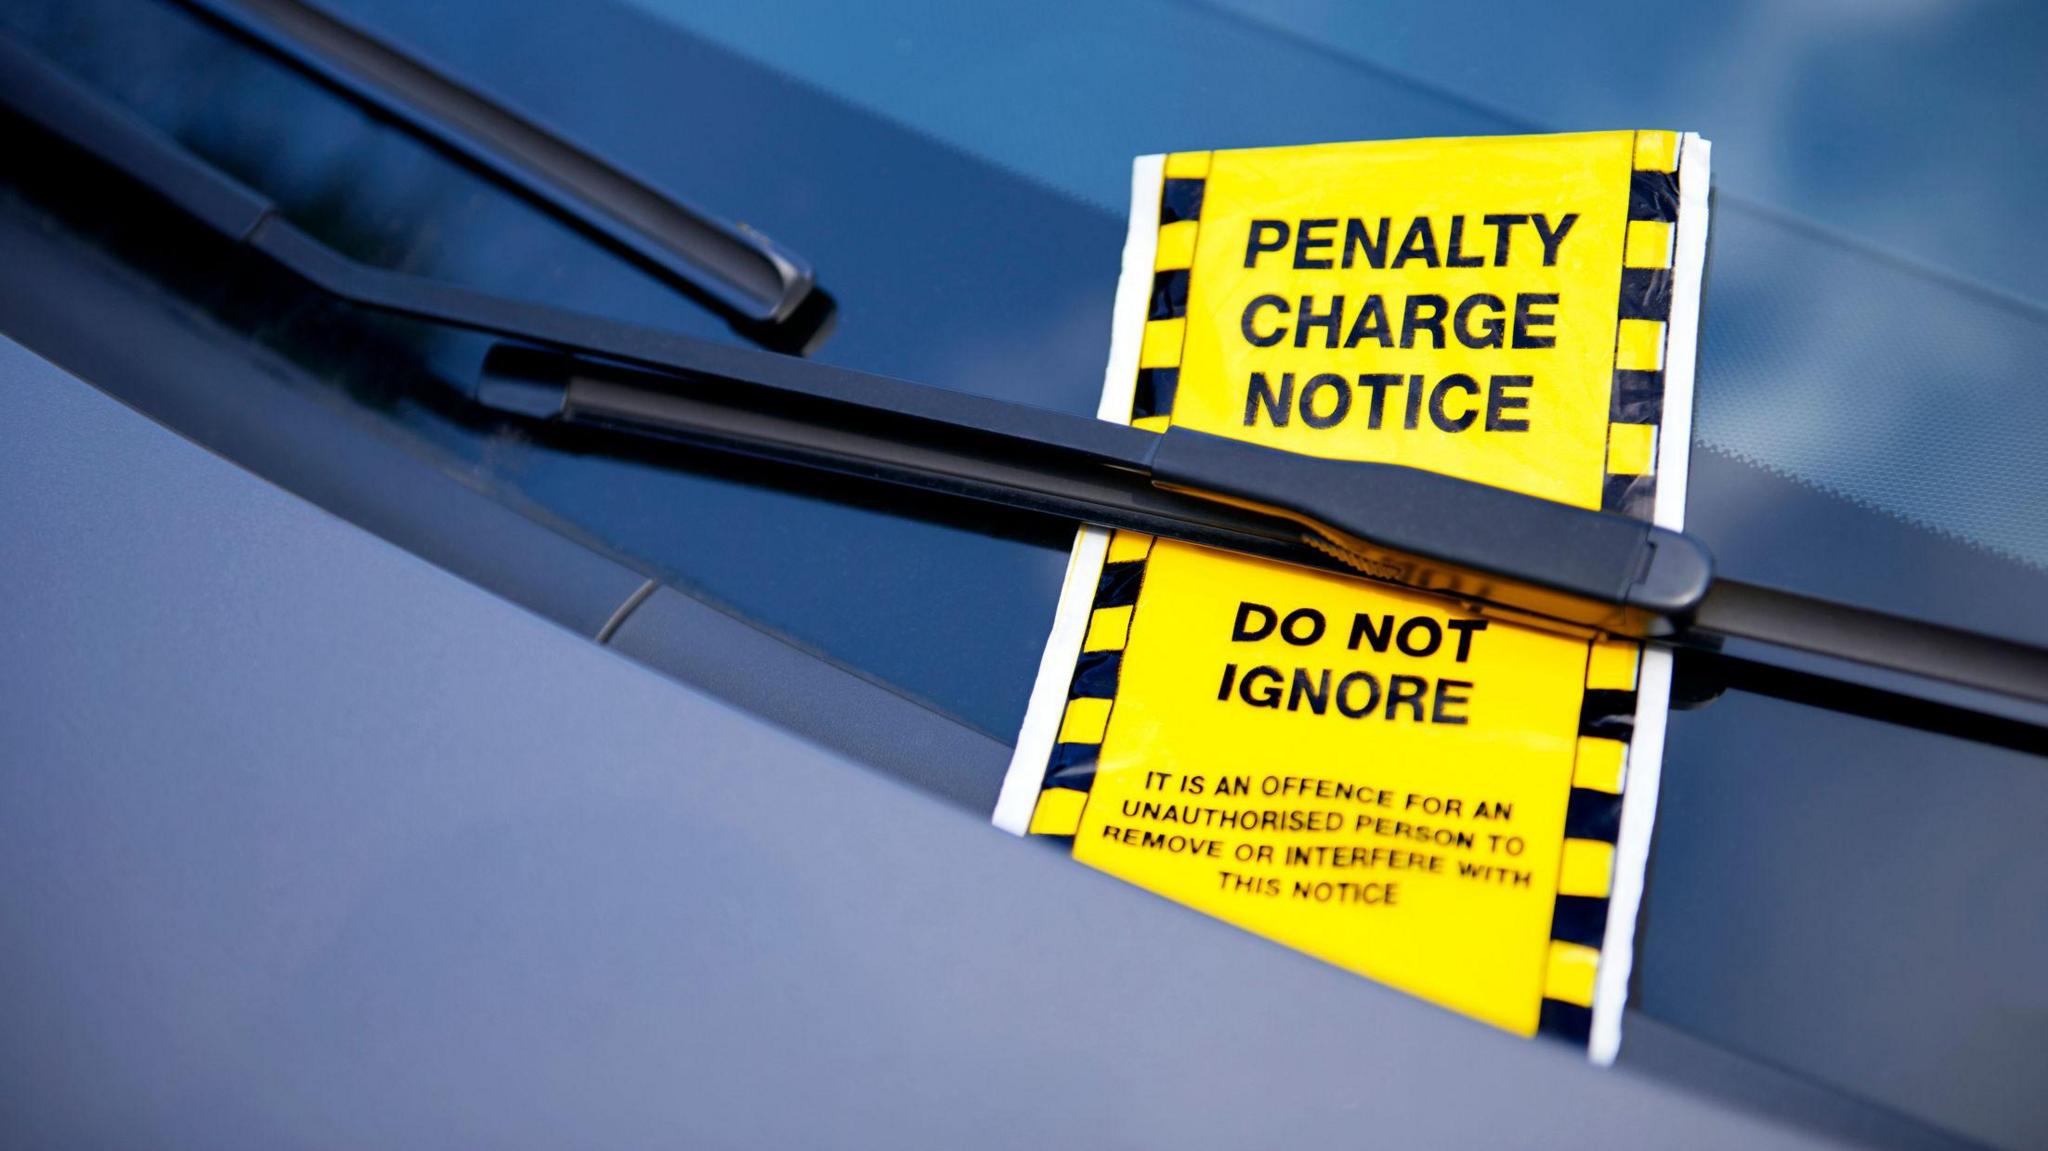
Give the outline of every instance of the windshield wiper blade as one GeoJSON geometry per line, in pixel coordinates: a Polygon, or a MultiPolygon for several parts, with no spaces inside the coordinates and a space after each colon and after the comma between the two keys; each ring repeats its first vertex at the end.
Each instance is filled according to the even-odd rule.
{"type": "Polygon", "coordinates": [[[1750,640],[2048,705],[2048,650],[2021,642],[1716,576],[1707,547],[1694,537],[1638,521],[1401,466],[1320,459],[1174,426],[1161,433],[738,349],[704,348],[657,363],[622,346],[598,356],[525,342],[501,344],[485,360],[476,398],[487,406],[523,416],[677,440],[1336,570],[1449,596],[1533,623],[1582,627],[1673,646],[1716,649],[1724,639],[1750,640]]]}
{"type": "Polygon", "coordinates": [[[441,147],[563,218],[672,288],[725,315],[739,334],[782,351],[808,351],[828,335],[836,307],[806,259],[745,223],[730,221],[652,186],[453,77],[311,5],[294,0],[177,0],[329,89],[441,147]]]}
{"type": "Polygon", "coordinates": [[[1649,524],[1410,468],[1308,457],[1177,427],[1161,433],[872,375],[747,348],[728,346],[379,269],[347,258],[296,227],[263,198],[130,114],[0,36],[0,101],[322,291],[364,309],[500,336],[504,342],[486,359],[475,397],[486,406],[528,418],[627,430],[1348,572],[1439,594],[1542,625],[1712,650],[1725,638],[1752,640],[2010,697],[2038,710],[2048,703],[2048,649],[1714,576],[1710,553],[1696,538],[1649,524]]]}

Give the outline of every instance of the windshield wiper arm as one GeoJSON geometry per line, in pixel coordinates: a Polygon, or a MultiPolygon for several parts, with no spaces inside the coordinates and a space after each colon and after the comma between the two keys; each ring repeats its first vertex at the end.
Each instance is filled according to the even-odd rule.
{"type": "Polygon", "coordinates": [[[743,222],[730,221],[652,186],[457,79],[300,0],[178,0],[286,65],[441,147],[551,211],[676,290],[721,313],[743,336],[781,351],[806,351],[829,333],[835,306],[806,259],[743,222]]]}
{"type": "Polygon", "coordinates": [[[321,290],[365,309],[496,335],[507,341],[487,357],[475,395],[486,406],[532,418],[623,429],[1339,570],[1457,598],[1539,623],[1712,650],[1724,636],[1755,640],[2048,705],[2048,650],[2018,642],[1715,577],[1709,551],[1695,538],[1646,523],[1405,467],[1319,459],[1180,428],[1163,433],[881,377],[747,348],[726,346],[379,269],[351,260],[294,226],[264,199],[131,115],[0,36],[0,101],[321,290]]]}

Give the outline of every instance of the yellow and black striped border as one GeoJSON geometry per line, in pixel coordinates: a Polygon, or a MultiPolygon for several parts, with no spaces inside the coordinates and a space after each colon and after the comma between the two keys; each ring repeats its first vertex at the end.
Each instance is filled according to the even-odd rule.
{"type": "Polygon", "coordinates": [[[1658,429],[1663,417],[1665,355],[1673,293],[1673,272],[1679,201],[1678,177],[1679,135],[1671,131],[1644,131],[1635,133],[1627,225],[1617,312],[1618,317],[1602,501],[1602,509],[1649,520],[1655,497],[1658,429]]]}
{"type": "Polygon", "coordinates": [[[1152,279],[1130,420],[1134,426],[1162,432],[1169,423],[1178,383],[1185,338],[1191,273],[1200,229],[1200,218],[1210,161],[1210,152],[1169,154],[1164,160],[1152,279]]]}
{"type": "Polygon", "coordinates": [[[1594,988],[1606,930],[1616,844],[1619,836],[1630,741],[1636,714],[1640,648],[1632,642],[1601,640],[1590,645],[1545,974],[1538,1032],[1585,1046],[1590,1036],[1594,988]]]}
{"type": "MultiPolygon", "coordinates": [[[[1071,837],[1078,827],[1094,777],[1101,744],[1114,705],[1122,658],[1153,537],[1119,530],[1112,536],[1094,597],[1088,626],[1069,686],[1066,704],[1028,827],[1031,836],[1071,837]]],[[[1150,431],[1163,431],[1170,423],[1185,339],[1190,282],[1211,153],[1173,153],[1164,159],[1152,275],[1129,422],[1150,431]]]]}
{"type": "MultiPolygon", "coordinates": [[[[1630,746],[1637,713],[1641,647],[1623,641],[1596,641],[1590,649],[1538,1027],[1539,1033],[1585,1047],[1590,1041],[1595,987],[1607,929],[1630,746]]],[[[1664,409],[1666,353],[1671,317],[1679,201],[1680,136],[1670,131],[1638,131],[1635,137],[1619,296],[1602,503],[1603,510],[1650,520],[1657,492],[1657,447],[1664,409]]]]}
{"type": "Polygon", "coordinates": [[[1069,686],[1064,710],[1028,829],[1030,835],[1072,837],[1075,833],[1094,781],[1102,742],[1114,707],[1121,666],[1154,537],[1120,530],[1112,536],[1092,603],[1087,629],[1069,686]]]}

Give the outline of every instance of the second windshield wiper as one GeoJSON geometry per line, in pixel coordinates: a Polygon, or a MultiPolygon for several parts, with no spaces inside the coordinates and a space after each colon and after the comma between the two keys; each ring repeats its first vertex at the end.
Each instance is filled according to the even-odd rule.
{"type": "Polygon", "coordinates": [[[449,151],[566,220],[671,287],[722,313],[743,336],[782,351],[807,351],[829,332],[835,308],[830,296],[817,287],[815,271],[805,258],[743,222],[733,222],[654,187],[491,97],[323,11],[296,0],[177,0],[360,105],[449,151]]]}

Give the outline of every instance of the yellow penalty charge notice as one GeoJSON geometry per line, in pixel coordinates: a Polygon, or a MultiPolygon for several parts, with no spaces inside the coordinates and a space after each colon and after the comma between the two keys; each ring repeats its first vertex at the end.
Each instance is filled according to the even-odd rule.
{"type": "MultiPolygon", "coordinates": [[[[1053,838],[1081,862],[1327,961],[1520,1035],[1562,1038],[1604,1064],[1615,1056],[1655,803],[1670,679],[1669,654],[1625,642],[1527,626],[1444,597],[1128,532],[1083,528],[1076,538],[1054,625],[993,821],[1015,834],[1053,838]]],[[[1694,134],[1626,132],[1373,142],[1144,156],[1133,163],[1132,206],[1099,417],[1155,430],[1177,425],[1322,457],[1402,464],[1682,528],[1700,281],[1706,239],[1709,144],[1694,134]]]]}

